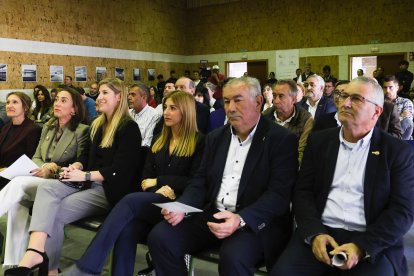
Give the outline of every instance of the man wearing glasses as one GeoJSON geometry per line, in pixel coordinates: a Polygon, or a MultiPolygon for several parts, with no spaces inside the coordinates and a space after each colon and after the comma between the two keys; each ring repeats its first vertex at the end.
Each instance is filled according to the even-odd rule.
{"type": "Polygon", "coordinates": [[[404,142],[386,134],[375,126],[378,119],[383,110],[384,95],[380,86],[372,79],[360,77],[351,81],[347,89],[338,95],[338,116],[342,126],[312,133],[309,138],[304,154],[298,180],[294,189],[293,206],[298,227],[289,244],[272,271],[271,275],[322,275],[340,270],[348,271],[346,275],[409,275],[403,251],[403,236],[413,223],[414,208],[414,149],[404,142]],[[342,264],[333,262],[333,257],[342,251],[344,260],[342,264]]]}
{"type": "Polygon", "coordinates": [[[332,100],[324,97],[322,97],[325,86],[325,82],[324,82],[323,78],[315,74],[308,77],[304,83],[306,90],[306,97],[301,102],[301,106],[306,110],[311,113],[312,116],[315,121],[319,118],[320,115],[327,113],[335,112],[336,108],[332,100]]]}

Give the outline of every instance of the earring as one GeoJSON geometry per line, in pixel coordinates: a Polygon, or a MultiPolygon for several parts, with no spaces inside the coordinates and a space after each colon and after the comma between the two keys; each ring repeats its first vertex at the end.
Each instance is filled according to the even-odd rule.
{"type": "Polygon", "coordinates": [[[71,112],[70,115],[73,116],[77,114],[75,112],[71,112]]]}

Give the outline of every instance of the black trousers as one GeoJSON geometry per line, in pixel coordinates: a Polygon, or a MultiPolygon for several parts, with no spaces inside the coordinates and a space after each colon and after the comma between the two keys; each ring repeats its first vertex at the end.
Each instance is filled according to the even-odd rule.
{"type": "MultiPolygon", "coordinates": [[[[385,255],[377,256],[374,263],[370,263],[362,260],[353,269],[343,271],[337,268],[333,268],[317,260],[313,255],[311,246],[304,241],[297,231],[293,235],[287,247],[278,260],[272,270],[270,276],[283,276],[287,275],[292,276],[309,276],[336,275],[369,276],[394,276],[394,270],[390,261],[385,255]]],[[[329,233],[338,243],[339,245],[350,242],[353,232],[337,229],[329,228],[329,233]]]]}
{"type": "Polygon", "coordinates": [[[212,216],[213,212],[208,212],[198,213],[188,218],[186,218],[176,226],[171,226],[168,222],[163,221],[156,225],[149,234],[147,242],[153,261],[156,270],[157,276],[163,276],[168,275],[172,276],[181,275],[186,275],[186,269],[184,261],[184,254],[189,253],[189,254],[209,248],[220,246],[219,274],[227,276],[236,275],[253,275],[256,270],[256,266],[260,264],[263,260],[263,246],[259,237],[247,227],[236,231],[231,236],[221,240],[217,239],[210,231],[207,225],[207,221],[216,221],[212,216]]]}

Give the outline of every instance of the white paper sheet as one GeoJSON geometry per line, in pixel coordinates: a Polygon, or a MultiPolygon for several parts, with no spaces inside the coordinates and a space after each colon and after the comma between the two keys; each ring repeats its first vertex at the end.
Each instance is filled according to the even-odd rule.
{"type": "Polygon", "coordinates": [[[32,161],[32,160],[25,155],[23,155],[18,159],[10,166],[6,169],[1,172],[0,171],[0,176],[1,176],[10,180],[17,176],[28,176],[33,175],[29,172],[39,167],[32,161]]]}
{"type": "Polygon", "coordinates": [[[152,203],[155,205],[161,208],[163,208],[171,212],[189,213],[194,212],[202,212],[202,210],[179,202],[168,202],[166,203],[152,203]]]}

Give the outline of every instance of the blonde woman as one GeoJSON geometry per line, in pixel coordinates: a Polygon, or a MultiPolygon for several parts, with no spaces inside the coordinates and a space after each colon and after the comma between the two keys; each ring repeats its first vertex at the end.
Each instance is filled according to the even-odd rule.
{"type": "Polygon", "coordinates": [[[140,178],[140,152],[141,138],[138,126],[128,114],[127,93],[122,81],[115,79],[105,79],[99,83],[98,107],[101,114],[92,124],[90,135],[92,142],[86,171],[78,162],[66,167],[61,175],[61,182],[57,183],[40,185],[35,200],[32,219],[29,229],[31,233],[28,248],[18,267],[6,270],[5,275],[29,275],[34,269],[39,268],[39,275],[48,275],[48,270],[50,275],[57,275],[61,248],[64,236],[63,230],[64,225],[88,216],[106,213],[111,207],[125,195],[134,190],[134,186],[140,178]],[[48,254],[45,253],[45,247],[48,254]]]}
{"type": "Polygon", "coordinates": [[[127,196],[116,205],[81,258],[67,275],[100,275],[109,251],[114,247],[114,256],[112,270],[112,275],[133,275],[136,249],[136,243],[145,241],[147,235],[153,226],[163,219],[159,208],[153,205],[154,202],[165,202],[173,200],[182,193],[188,181],[196,171],[201,161],[204,140],[203,135],[197,132],[194,99],[190,94],[180,91],[170,92],[163,100],[164,112],[164,125],[160,136],[156,138],[147,157],[141,185],[144,192],[133,193],[127,196]]]}

